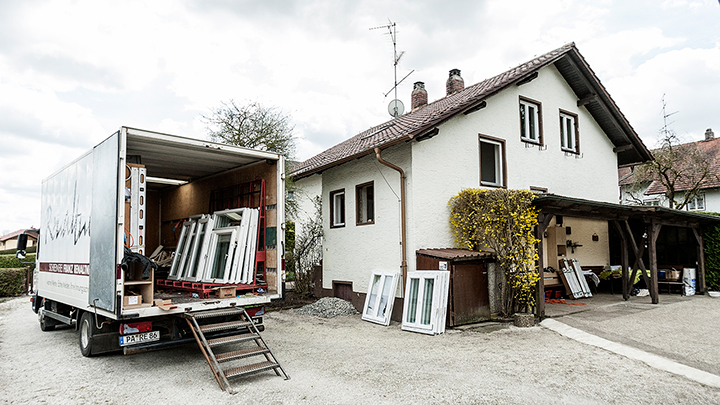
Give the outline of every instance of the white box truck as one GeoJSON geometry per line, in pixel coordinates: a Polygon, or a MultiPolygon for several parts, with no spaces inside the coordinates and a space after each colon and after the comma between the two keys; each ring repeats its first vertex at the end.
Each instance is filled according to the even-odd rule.
{"type": "MultiPolygon", "coordinates": [[[[123,349],[126,354],[201,340],[197,335],[208,321],[196,314],[219,317],[225,326],[204,329],[210,340],[211,334],[234,334],[241,323],[231,324],[240,312],[254,320],[247,332],[257,332],[265,304],[282,296],[284,237],[284,158],[278,154],[124,127],[86,153],[43,181],[40,241],[37,252],[32,304],[43,330],[48,331],[63,323],[79,329],[80,350],[86,356],[123,349]],[[241,227],[229,228],[233,219],[242,215],[244,210],[251,210],[255,233],[246,231],[247,246],[253,246],[251,253],[233,254],[228,251],[238,245],[228,237],[241,227]],[[164,274],[144,256],[161,248],[176,249],[172,274],[164,274]],[[248,272],[229,283],[227,269],[233,257],[253,260],[248,272]],[[223,229],[201,229],[217,212],[225,213],[223,229]],[[194,273],[177,271],[181,262],[189,268],[194,256],[194,273]],[[191,242],[192,238],[213,245],[203,251],[200,242],[191,242]],[[197,267],[203,254],[206,270],[197,267]],[[188,224],[198,225],[193,233],[188,224]]],[[[203,351],[209,363],[216,357],[203,351]]]]}

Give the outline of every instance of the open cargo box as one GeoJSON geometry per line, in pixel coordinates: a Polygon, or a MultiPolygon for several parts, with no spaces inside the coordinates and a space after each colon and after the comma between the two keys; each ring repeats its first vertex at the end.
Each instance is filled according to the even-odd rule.
{"type": "MultiPolygon", "coordinates": [[[[284,233],[277,227],[282,224],[284,201],[277,196],[284,196],[284,163],[281,156],[274,153],[264,152],[155,133],[128,128],[124,128],[126,136],[125,162],[130,166],[144,167],[146,171],[144,203],[144,211],[133,211],[131,215],[143,215],[145,222],[138,235],[132,235],[132,240],[143,247],[143,252],[152,252],[160,245],[173,250],[176,246],[181,227],[176,226],[189,217],[212,213],[223,209],[246,207],[261,208],[260,231],[258,240],[257,269],[266,283],[263,296],[217,299],[189,298],[187,294],[177,295],[181,303],[174,312],[182,312],[198,301],[213,301],[214,304],[203,304],[204,309],[227,306],[232,301],[237,305],[247,305],[268,302],[271,298],[280,298],[282,275],[282,251],[276,248],[284,246],[284,233]]],[[[139,280],[137,276],[123,274],[121,291],[124,299],[125,294],[140,294],[143,298],[143,305],[123,306],[123,312],[131,311],[142,316],[151,316],[161,310],[151,305],[155,297],[150,287],[157,288],[152,281],[139,280]]],[[[131,221],[125,217],[124,222],[128,226],[131,221]]],[[[129,213],[131,209],[125,208],[125,214],[129,213]]]]}

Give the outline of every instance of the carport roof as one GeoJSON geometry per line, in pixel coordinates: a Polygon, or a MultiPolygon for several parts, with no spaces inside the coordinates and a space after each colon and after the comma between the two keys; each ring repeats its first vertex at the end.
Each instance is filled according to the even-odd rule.
{"type": "Polygon", "coordinates": [[[720,217],[706,214],[676,210],[663,207],[651,206],[634,206],[582,199],[551,194],[539,195],[532,203],[542,212],[575,217],[589,217],[607,220],[622,220],[632,218],[638,218],[646,221],[655,220],[664,224],[676,226],[704,226],[714,224],[720,224],[720,217]]]}

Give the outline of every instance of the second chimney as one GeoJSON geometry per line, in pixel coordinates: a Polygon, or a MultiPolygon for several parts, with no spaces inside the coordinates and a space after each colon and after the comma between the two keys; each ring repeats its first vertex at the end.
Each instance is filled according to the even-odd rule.
{"type": "Polygon", "coordinates": [[[414,110],[417,108],[427,105],[428,100],[428,96],[423,82],[418,81],[414,83],[414,87],[411,96],[411,109],[414,110]]]}
{"type": "Polygon", "coordinates": [[[706,141],[713,140],[714,138],[714,133],[711,128],[708,128],[705,133],[705,139],[706,141]]]}
{"type": "Polygon", "coordinates": [[[447,96],[457,92],[464,89],[464,81],[459,73],[462,72],[458,69],[453,69],[449,71],[449,78],[447,79],[446,86],[447,96]]]}

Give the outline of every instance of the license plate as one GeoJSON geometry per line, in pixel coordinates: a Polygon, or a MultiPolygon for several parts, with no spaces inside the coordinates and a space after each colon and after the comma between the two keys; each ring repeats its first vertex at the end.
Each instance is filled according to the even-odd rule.
{"type": "Polygon", "coordinates": [[[160,337],[159,331],[152,331],[148,332],[123,336],[119,337],[120,346],[125,346],[143,343],[155,341],[159,341],[160,337]]]}

